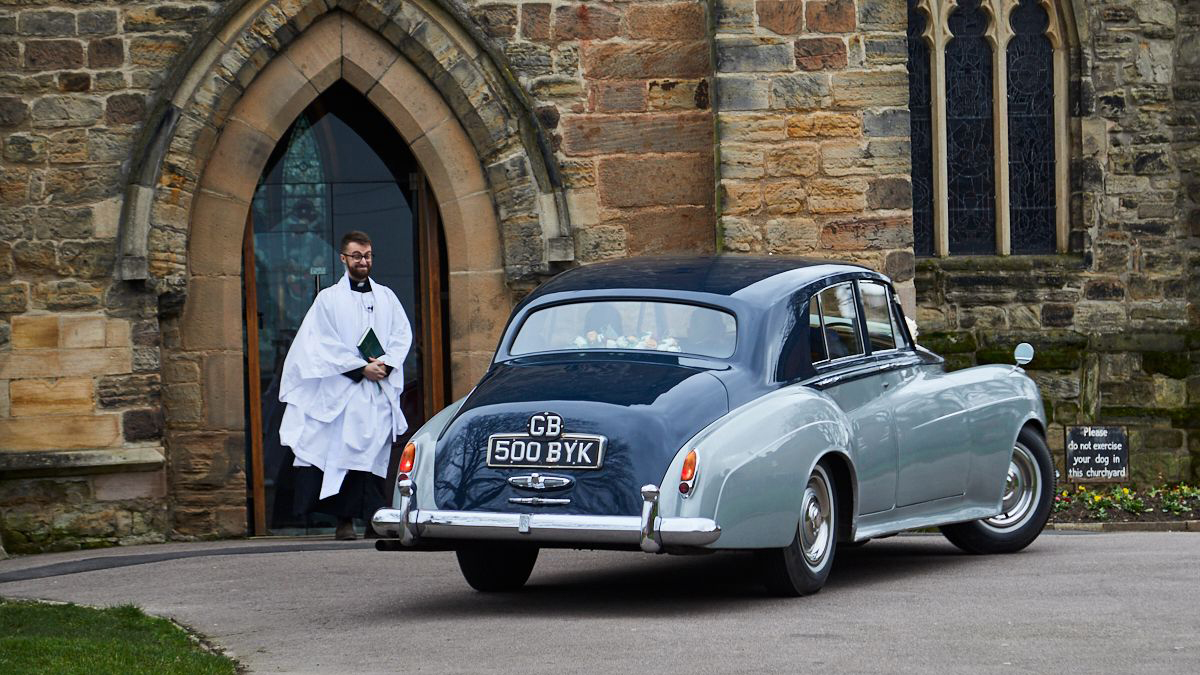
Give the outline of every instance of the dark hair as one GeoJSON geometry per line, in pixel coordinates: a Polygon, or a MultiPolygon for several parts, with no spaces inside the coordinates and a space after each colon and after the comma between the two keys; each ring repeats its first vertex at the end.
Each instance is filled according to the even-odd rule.
{"type": "Polygon", "coordinates": [[[365,245],[371,245],[371,239],[365,232],[357,230],[353,230],[346,233],[342,238],[339,250],[344,252],[349,242],[353,242],[365,245]]]}

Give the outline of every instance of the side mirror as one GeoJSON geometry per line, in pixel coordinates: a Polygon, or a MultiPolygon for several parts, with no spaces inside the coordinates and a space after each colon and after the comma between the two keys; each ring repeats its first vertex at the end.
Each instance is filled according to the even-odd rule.
{"type": "Polygon", "coordinates": [[[1014,349],[1014,360],[1018,366],[1024,366],[1033,360],[1034,356],[1034,349],[1032,345],[1023,341],[1014,349]]]}

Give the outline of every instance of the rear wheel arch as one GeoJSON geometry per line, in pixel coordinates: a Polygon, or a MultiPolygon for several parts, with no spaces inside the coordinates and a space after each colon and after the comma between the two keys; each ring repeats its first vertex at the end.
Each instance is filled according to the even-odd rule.
{"type": "Polygon", "coordinates": [[[854,515],[856,506],[857,494],[854,468],[849,458],[838,452],[829,452],[821,457],[818,461],[824,463],[835,485],[838,530],[837,535],[837,542],[847,542],[852,541],[855,521],[854,515]]]}

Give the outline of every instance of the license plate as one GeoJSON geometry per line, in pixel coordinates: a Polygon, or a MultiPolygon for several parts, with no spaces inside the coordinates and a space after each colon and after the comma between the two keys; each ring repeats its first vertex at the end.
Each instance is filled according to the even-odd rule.
{"type": "Polygon", "coordinates": [[[489,437],[488,446],[488,466],[503,468],[599,469],[602,464],[607,438],[598,435],[565,433],[556,438],[534,437],[527,434],[496,434],[489,437]]]}

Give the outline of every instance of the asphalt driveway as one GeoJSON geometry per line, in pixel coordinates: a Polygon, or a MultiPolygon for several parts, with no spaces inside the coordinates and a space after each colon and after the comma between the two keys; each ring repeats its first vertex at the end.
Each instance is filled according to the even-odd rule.
{"type": "Polygon", "coordinates": [[[606,552],[544,551],[526,590],[516,594],[479,595],[462,582],[452,553],[381,553],[362,542],[271,540],[166,545],[27,557],[0,562],[0,596],[55,599],[97,605],[131,602],[154,614],[168,616],[203,633],[256,673],[454,673],[667,672],[1000,673],[1200,673],[1200,536],[1189,533],[1046,533],[1024,553],[1007,556],[966,556],[936,535],[899,536],[840,552],[829,585],[818,595],[789,601],[767,597],[754,585],[750,558],[740,554],[682,557],[606,552]]]}

